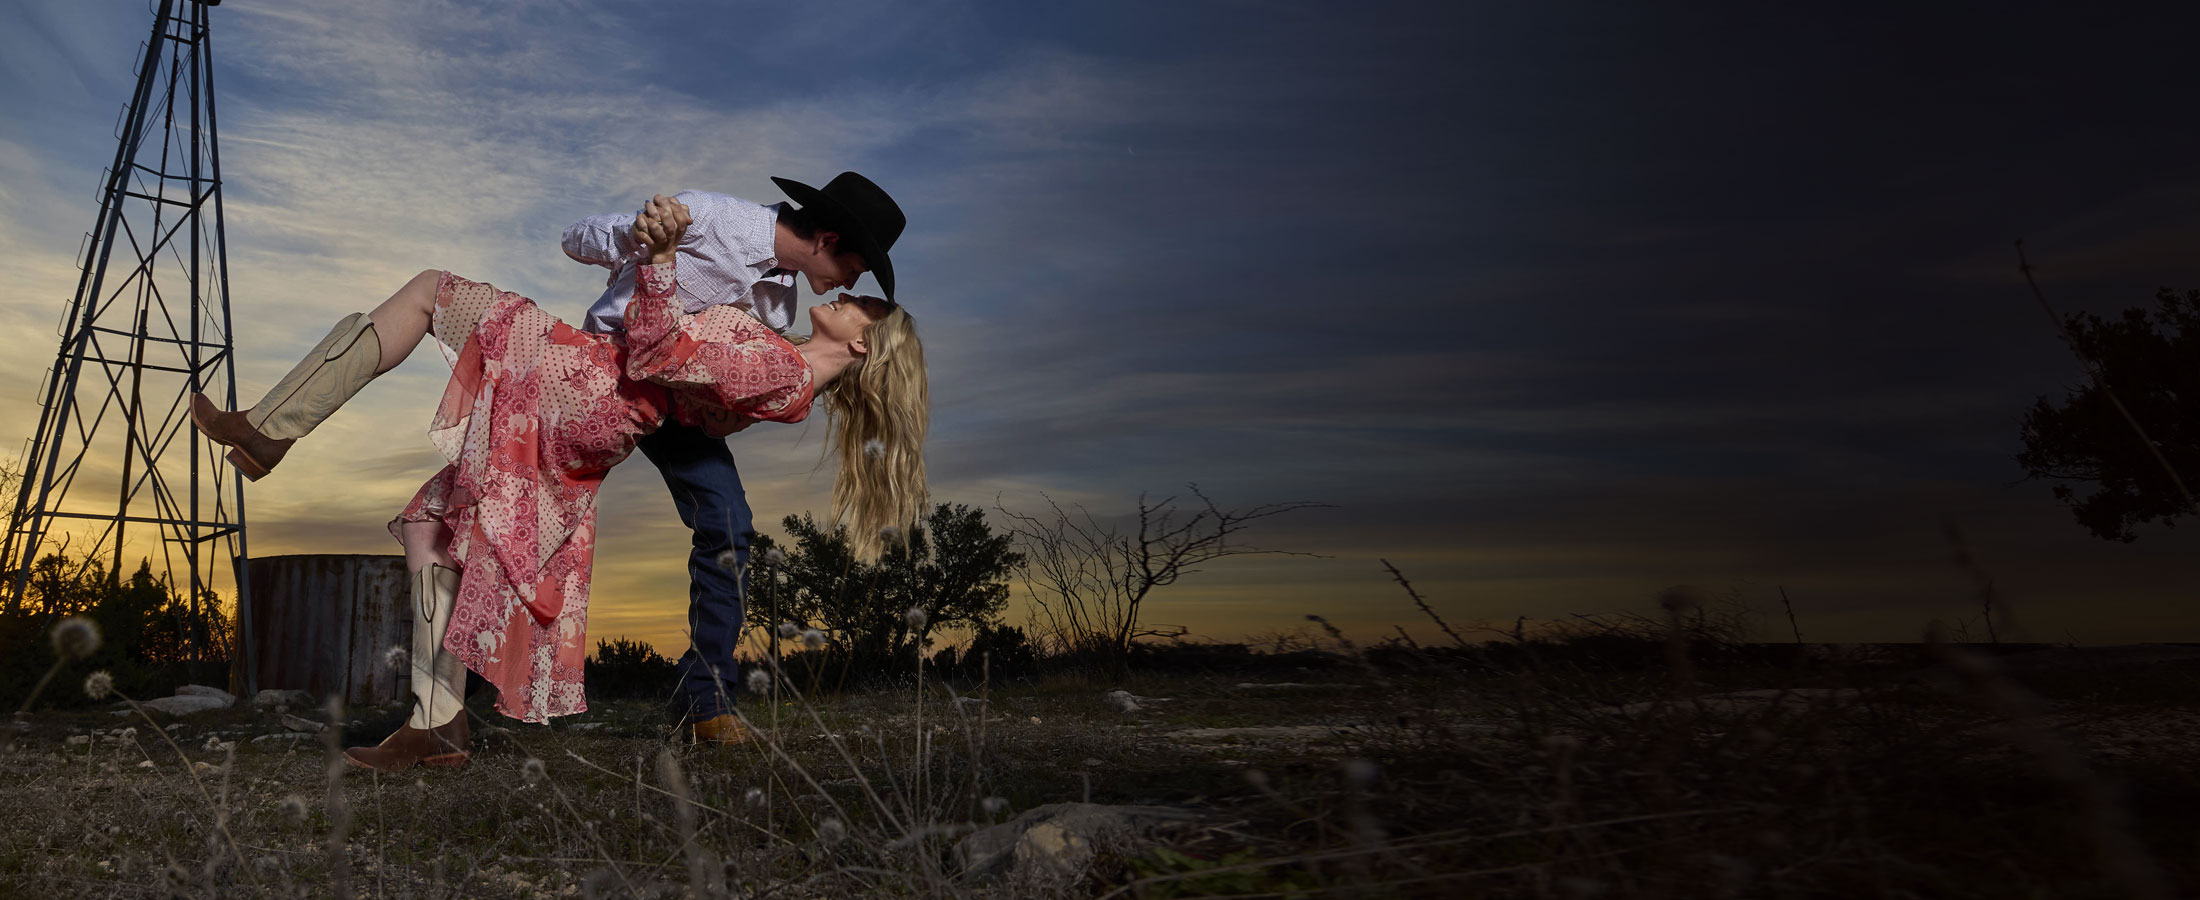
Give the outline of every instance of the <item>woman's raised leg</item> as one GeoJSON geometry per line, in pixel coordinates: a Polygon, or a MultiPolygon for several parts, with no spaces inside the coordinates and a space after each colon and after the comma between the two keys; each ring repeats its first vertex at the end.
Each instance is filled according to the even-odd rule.
{"type": "Polygon", "coordinates": [[[403,362],[428,332],[431,326],[438,282],[442,273],[434,269],[421,272],[368,314],[380,342],[381,349],[380,362],[375,374],[386,372],[403,362]]]}
{"type": "Polygon", "coordinates": [[[281,460],[295,439],[305,436],[375,377],[402,362],[429,329],[440,272],[428,271],[418,274],[371,313],[356,313],[343,319],[250,410],[226,413],[202,394],[192,396],[191,413],[198,430],[215,442],[232,448],[227,458],[251,481],[263,477],[281,460]]]}

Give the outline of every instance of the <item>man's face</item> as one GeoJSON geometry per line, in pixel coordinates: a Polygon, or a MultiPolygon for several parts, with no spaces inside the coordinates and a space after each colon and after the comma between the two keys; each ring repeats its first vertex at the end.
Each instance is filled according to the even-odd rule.
{"type": "Polygon", "coordinates": [[[811,265],[802,269],[815,295],[823,295],[830,291],[853,288],[860,276],[867,270],[867,265],[859,253],[839,249],[837,238],[824,244],[821,251],[814,256],[811,265]]]}

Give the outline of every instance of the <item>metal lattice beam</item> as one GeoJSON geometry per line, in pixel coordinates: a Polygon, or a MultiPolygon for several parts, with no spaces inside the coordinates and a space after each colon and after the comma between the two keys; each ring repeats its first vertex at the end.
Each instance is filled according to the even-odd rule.
{"type": "MultiPolygon", "coordinates": [[[[7,588],[20,603],[38,558],[68,543],[86,561],[109,559],[118,578],[132,555],[142,559],[196,612],[206,593],[228,587],[236,596],[233,633],[246,634],[252,614],[248,587],[236,579],[246,557],[243,479],[187,421],[188,396],[201,390],[237,406],[209,13],[220,0],[160,0],[138,69],[136,86],[117,124],[115,157],[103,175],[100,207],[81,254],[79,280],[59,332],[59,351],[45,381],[39,427],[32,438],[0,562],[13,576],[7,588]]],[[[231,689],[254,691],[246,645],[191,648],[195,661],[232,648],[231,689]]]]}

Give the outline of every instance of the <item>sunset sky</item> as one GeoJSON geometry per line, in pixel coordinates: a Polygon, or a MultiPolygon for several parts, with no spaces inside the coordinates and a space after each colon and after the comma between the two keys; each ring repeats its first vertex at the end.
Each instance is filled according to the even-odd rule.
{"type": "MultiPolygon", "coordinates": [[[[688,187],[777,202],[773,174],[817,185],[852,168],[891,191],[910,219],[893,255],[900,296],[924,331],[935,407],[929,457],[934,499],[1036,512],[1048,497],[1109,517],[1194,482],[1226,506],[1304,500],[1330,505],[1262,523],[1252,541],[1305,554],[1219,564],[1154,598],[1149,617],[1220,641],[1299,627],[1316,612],[1365,637],[1430,627],[1376,560],[1402,567],[1440,613],[1461,624],[1650,608],[1659,588],[1688,582],[1756,605],[1765,638],[1788,637],[1776,590],[1785,587],[1810,640],[1912,640],[1929,620],[1972,614],[1971,576],[1953,563],[1945,526],[1959,526],[2028,638],[2083,642],[2200,639],[2200,532],[2151,526],[2129,545],[2096,540],[2013,462],[2021,412],[2083,379],[2019,277],[2012,242],[2024,238],[2051,296],[2068,311],[2145,305],[2157,286],[2200,287],[2200,126],[2192,121],[2194,12],[2133,14],[2026,2],[1954,7],[1746,4],[812,2],[798,4],[230,0],[213,11],[240,393],[254,399],[340,316],[372,306],[422,268],[443,268],[525,294],[576,323],[604,278],[558,252],[566,224],[688,187]]],[[[144,0],[0,0],[0,248],[0,441],[16,448],[35,430],[38,392],[150,17],[144,0]]],[[[383,525],[440,462],[423,431],[448,369],[424,349],[318,430],[248,496],[253,553],[396,553],[383,525]]],[[[590,632],[683,649],[686,537],[657,473],[638,455],[605,485],[590,632]]],[[[757,427],[731,439],[759,524],[826,507],[822,421],[757,427]]]]}

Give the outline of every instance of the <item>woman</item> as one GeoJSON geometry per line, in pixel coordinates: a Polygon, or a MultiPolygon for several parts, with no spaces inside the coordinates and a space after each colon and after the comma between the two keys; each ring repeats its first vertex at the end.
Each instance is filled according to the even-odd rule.
{"type": "Polygon", "coordinates": [[[424,272],[370,313],[348,317],[252,410],[223,413],[202,395],[193,395],[193,420],[249,478],[266,475],[291,446],[375,376],[397,366],[425,334],[439,339],[454,370],[429,432],[448,462],[390,524],[411,569],[415,620],[411,678],[417,703],[408,722],[379,746],[346,750],[354,765],[385,770],[465,762],[468,729],[461,702],[467,668],[498,686],[497,710],[530,723],[586,710],[582,681],[595,495],[605,473],[669,417],[722,437],[755,421],[801,422],[818,396],[836,416],[830,439],[840,461],[832,496],[833,516],[849,525],[858,554],[875,558],[890,533],[908,534],[924,497],[922,453],[928,402],[921,345],[906,312],[884,300],[846,295],[810,310],[814,334],[797,347],[734,306],[715,306],[691,317],[675,297],[673,254],[690,220],[684,206],[660,195],[635,218],[635,238],[650,249],[621,336],[585,332],[560,322],[526,298],[440,272],[424,272]]]}

